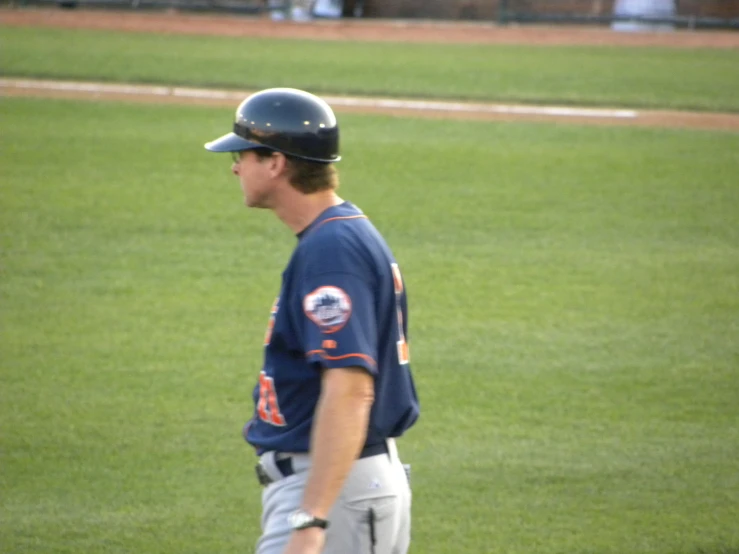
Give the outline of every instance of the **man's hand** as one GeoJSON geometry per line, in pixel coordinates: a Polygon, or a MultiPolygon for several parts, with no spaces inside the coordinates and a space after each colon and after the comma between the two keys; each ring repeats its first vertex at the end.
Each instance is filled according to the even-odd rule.
{"type": "Polygon", "coordinates": [[[325,530],[318,527],[311,527],[305,529],[293,531],[283,554],[321,554],[325,543],[325,530]]]}

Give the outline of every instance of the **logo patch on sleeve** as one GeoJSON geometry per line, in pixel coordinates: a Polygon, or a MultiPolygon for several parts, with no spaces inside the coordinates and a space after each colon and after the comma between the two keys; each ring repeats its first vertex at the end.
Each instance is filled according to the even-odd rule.
{"type": "Polygon", "coordinates": [[[350,318],[352,307],[351,300],[347,293],[338,287],[328,286],[324,286],[318,288],[304,297],[303,304],[304,312],[314,323],[320,327],[322,332],[327,333],[333,333],[341,329],[350,318]]]}

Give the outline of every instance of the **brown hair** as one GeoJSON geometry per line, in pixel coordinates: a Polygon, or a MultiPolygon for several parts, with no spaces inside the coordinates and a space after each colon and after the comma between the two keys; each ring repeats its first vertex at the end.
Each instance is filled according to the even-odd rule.
{"type": "MultiPolygon", "coordinates": [[[[291,185],[297,190],[305,194],[309,194],[325,190],[336,190],[339,186],[339,181],[338,172],[332,163],[324,163],[307,160],[284,154],[287,160],[288,179],[291,185]]],[[[274,154],[274,151],[266,148],[253,149],[259,158],[264,158],[269,157],[274,154]]]]}

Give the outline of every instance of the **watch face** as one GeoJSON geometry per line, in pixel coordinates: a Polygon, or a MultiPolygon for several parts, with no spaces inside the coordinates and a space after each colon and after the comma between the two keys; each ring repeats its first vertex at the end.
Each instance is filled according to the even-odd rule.
{"type": "Polygon", "coordinates": [[[297,529],[313,521],[314,517],[306,512],[301,510],[297,510],[289,516],[289,523],[292,528],[297,529]]]}

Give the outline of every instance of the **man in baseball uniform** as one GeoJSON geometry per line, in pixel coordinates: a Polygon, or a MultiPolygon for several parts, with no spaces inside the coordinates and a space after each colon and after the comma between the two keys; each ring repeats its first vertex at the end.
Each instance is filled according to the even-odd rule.
{"type": "Polygon", "coordinates": [[[395,258],[381,235],[359,208],[337,196],[338,176],[333,163],[339,161],[339,128],[333,111],[325,101],[302,90],[280,88],[263,90],[248,97],[238,106],[232,132],[204,145],[209,151],[233,153],[232,171],[239,179],[247,207],[271,209],[297,236],[297,245],[284,271],[280,290],[271,308],[264,343],[264,360],[254,391],[254,415],[244,428],[245,439],[258,450],[257,476],[263,487],[262,534],[257,543],[257,554],[404,554],[409,547],[411,495],[408,476],[394,441],[413,425],[419,416],[419,405],[409,364],[408,311],[405,283],[395,258]]]}

